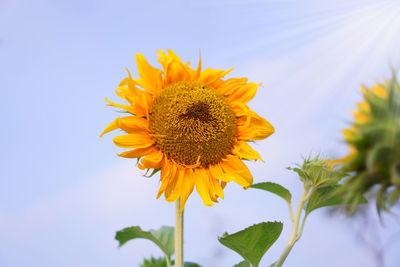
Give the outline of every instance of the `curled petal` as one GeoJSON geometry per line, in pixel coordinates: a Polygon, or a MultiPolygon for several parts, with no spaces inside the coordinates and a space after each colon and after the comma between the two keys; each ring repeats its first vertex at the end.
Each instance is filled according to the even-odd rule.
{"type": "Polygon", "coordinates": [[[233,180],[234,181],[245,188],[247,188],[251,186],[253,182],[253,178],[249,170],[245,164],[238,158],[237,157],[228,155],[226,159],[223,159],[223,160],[220,164],[222,168],[223,172],[223,176],[228,178],[220,179],[223,181],[233,180]]]}
{"type": "Polygon", "coordinates": [[[164,154],[159,150],[157,150],[152,153],[147,155],[143,158],[141,159],[139,164],[138,165],[139,168],[143,170],[147,168],[148,169],[160,169],[162,166],[164,154]]]}
{"type": "Polygon", "coordinates": [[[257,160],[259,159],[263,161],[261,157],[258,152],[253,149],[247,142],[243,141],[238,141],[235,145],[232,151],[233,154],[238,156],[241,159],[253,160],[257,160]]]}
{"type": "Polygon", "coordinates": [[[266,138],[275,132],[273,126],[265,119],[260,116],[254,112],[250,110],[248,116],[241,117],[238,121],[238,140],[261,140],[266,138]]]}

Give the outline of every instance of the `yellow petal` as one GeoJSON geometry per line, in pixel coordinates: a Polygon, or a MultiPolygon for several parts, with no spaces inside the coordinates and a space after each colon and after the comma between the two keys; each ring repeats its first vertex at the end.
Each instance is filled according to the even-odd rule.
{"type": "Polygon", "coordinates": [[[116,93],[118,96],[126,100],[131,104],[133,112],[130,112],[136,115],[138,115],[147,116],[148,112],[148,110],[153,100],[152,96],[147,92],[143,90],[141,90],[135,87],[133,88],[121,87],[121,86],[117,88],[116,93]]]}
{"type": "Polygon", "coordinates": [[[165,194],[165,199],[168,201],[169,198],[175,189],[177,181],[176,177],[179,175],[178,170],[178,169],[174,163],[172,163],[171,165],[170,163],[171,169],[168,177],[169,181],[165,190],[164,196],[165,194]]]}
{"type": "Polygon", "coordinates": [[[155,143],[153,141],[146,131],[139,131],[138,132],[125,135],[118,136],[113,139],[114,143],[118,146],[124,148],[144,148],[149,146],[155,143]]]}
{"type": "Polygon", "coordinates": [[[259,84],[253,83],[248,83],[237,89],[237,90],[227,97],[227,99],[229,102],[233,102],[248,103],[255,95],[259,86],[259,84]]]}
{"type": "Polygon", "coordinates": [[[152,153],[148,155],[141,159],[139,164],[138,165],[139,168],[143,170],[144,169],[160,169],[162,166],[164,154],[159,150],[157,150],[152,153]]]}
{"type": "Polygon", "coordinates": [[[161,172],[160,177],[161,185],[157,195],[157,198],[159,198],[166,189],[171,179],[170,180],[171,175],[170,174],[175,171],[175,170],[174,166],[171,165],[169,161],[165,156],[164,158],[164,162],[162,167],[161,168],[161,172]]]}
{"type": "Polygon", "coordinates": [[[221,82],[216,88],[216,90],[225,96],[230,95],[238,90],[238,89],[246,84],[248,80],[247,78],[231,78],[229,79],[221,82]]]}
{"type": "Polygon", "coordinates": [[[353,111],[353,113],[355,120],[359,123],[365,123],[370,121],[370,117],[365,112],[357,111],[353,111]]]}
{"type": "Polygon", "coordinates": [[[178,212],[180,213],[183,211],[185,204],[188,198],[193,191],[194,190],[195,180],[194,176],[193,169],[189,168],[185,169],[185,170],[183,182],[181,189],[180,203],[181,207],[180,211],[178,212]]]}
{"type": "Polygon", "coordinates": [[[357,105],[359,109],[360,110],[366,112],[370,111],[370,105],[366,102],[360,102],[358,103],[357,104],[357,105]]]}
{"type": "Polygon", "coordinates": [[[104,99],[109,103],[108,106],[112,106],[117,107],[121,109],[125,110],[132,114],[135,114],[134,108],[132,106],[117,104],[111,101],[106,98],[104,99]]]}
{"type": "Polygon", "coordinates": [[[193,80],[198,80],[200,78],[201,72],[202,63],[201,60],[201,53],[199,48],[199,61],[198,66],[196,72],[196,74],[193,80]]]}
{"type": "Polygon", "coordinates": [[[331,159],[329,163],[333,165],[334,166],[335,166],[346,163],[347,162],[353,158],[355,155],[356,157],[357,151],[352,151],[350,154],[344,157],[339,159],[332,160],[331,159]]]}
{"type": "Polygon", "coordinates": [[[161,70],[155,68],[150,65],[144,57],[143,55],[139,54],[136,55],[136,60],[139,74],[141,78],[134,81],[138,84],[145,89],[150,93],[153,95],[157,95],[160,91],[161,90],[163,85],[162,74],[161,70]]]}
{"type": "Polygon", "coordinates": [[[259,158],[262,162],[263,161],[258,152],[251,148],[251,146],[245,141],[238,141],[234,146],[233,150],[232,151],[233,154],[238,156],[241,159],[254,160],[258,160],[259,158]]]}
{"type": "Polygon", "coordinates": [[[101,134],[100,137],[101,137],[105,134],[114,130],[119,129],[118,122],[119,118],[118,118],[115,120],[107,126],[101,134]]]}
{"type": "Polygon", "coordinates": [[[227,183],[228,182],[221,181],[221,188],[224,189],[226,187],[227,183]]]}
{"type": "MultiPolygon", "coordinates": [[[[221,190],[218,190],[216,185],[215,183],[216,179],[213,178],[210,171],[206,169],[205,170],[205,171],[207,175],[208,181],[207,180],[208,188],[208,193],[212,201],[218,203],[218,198],[217,191],[221,191],[222,191],[222,188],[219,189],[221,190]]],[[[220,188],[220,184],[218,182],[219,186],[220,188]]],[[[222,196],[223,196],[223,192],[222,192],[222,196]]]]}
{"type": "Polygon", "coordinates": [[[248,106],[242,103],[238,102],[233,102],[235,103],[230,103],[232,109],[236,117],[246,116],[248,115],[250,110],[248,106]]]}
{"type": "Polygon", "coordinates": [[[343,129],[342,132],[344,135],[345,139],[349,141],[350,140],[354,139],[355,135],[357,131],[357,129],[355,128],[352,128],[348,129],[343,129]]]}
{"type": "Polygon", "coordinates": [[[118,119],[118,127],[128,133],[134,133],[138,131],[144,131],[148,129],[148,120],[141,117],[135,116],[127,116],[118,119]]]}
{"type": "Polygon", "coordinates": [[[178,168],[173,179],[175,180],[174,183],[174,187],[171,191],[166,198],[167,201],[172,202],[176,201],[178,199],[182,192],[183,186],[185,182],[185,169],[180,169],[178,168]]]}
{"type": "Polygon", "coordinates": [[[272,125],[268,121],[261,117],[253,111],[250,110],[247,116],[242,117],[238,121],[238,139],[246,141],[249,140],[261,140],[266,138],[274,133],[274,129],[272,125]]]}
{"type": "Polygon", "coordinates": [[[128,158],[137,158],[145,156],[150,154],[156,152],[157,148],[153,145],[149,145],[151,146],[143,148],[139,148],[132,150],[126,151],[119,154],[118,155],[118,156],[128,158]]]}
{"type": "Polygon", "coordinates": [[[215,194],[216,197],[222,197],[220,198],[224,199],[224,195],[220,182],[216,178],[212,177],[212,174],[210,173],[209,172],[210,182],[212,185],[212,193],[215,194]]]}
{"type": "Polygon", "coordinates": [[[164,86],[174,82],[181,81],[185,81],[192,80],[192,76],[193,70],[189,66],[184,64],[180,58],[173,52],[171,50],[167,50],[168,53],[166,55],[163,50],[158,50],[159,59],[157,59],[163,67],[164,77],[164,86]]]}
{"type": "Polygon", "coordinates": [[[224,175],[230,177],[234,181],[245,188],[247,188],[251,186],[253,182],[253,178],[249,170],[245,164],[238,158],[234,156],[228,155],[220,164],[224,172],[224,175]]]}
{"type": "Polygon", "coordinates": [[[232,181],[233,181],[233,176],[227,175],[225,175],[225,174],[220,165],[221,164],[214,164],[216,165],[211,165],[209,166],[209,170],[211,174],[211,176],[222,181],[226,183],[232,181]]]}
{"type": "Polygon", "coordinates": [[[219,83],[220,85],[220,80],[229,73],[233,70],[232,68],[226,71],[213,69],[207,68],[201,74],[199,78],[199,81],[210,86],[215,88],[219,83]]]}
{"type": "Polygon", "coordinates": [[[128,74],[128,77],[124,79],[120,82],[119,86],[122,86],[135,87],[136,84],[132,78],[131,74],[127,68],[126,70],[128,74]]]}
{"type": "Polygon", "coordinates": [[[384,99],[388,98],[388,92],[383,85],[379,84],[376,85],[371,88],[371,89],[373,93],[379,97],[384,99]]]}
{"type": "Polygon", "coordinates": [[[213,206],[213,205],[209,192],[209,178],[206,171],[201,168],[197,168],[199,169],[194,169],[194,175],[195,179],[196,189],[203,201],[203,204],[207,206],[213,206]]]}
{"type": "Polygon", "coordinates": [[[170,50],[166,50],[168,51],[168,56],[172,59],[168,66],[168,77],[166,77],[166,84],[168,84],[179,81],[186,81],[191,79],[191,76],[187,69],[187,67],[182,61],[175,53],[170,50]]]}

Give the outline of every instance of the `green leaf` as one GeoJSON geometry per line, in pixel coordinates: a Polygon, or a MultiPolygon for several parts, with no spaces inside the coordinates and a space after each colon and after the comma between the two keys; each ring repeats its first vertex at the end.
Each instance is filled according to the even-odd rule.
{"type": "Polygon", "coordinates": [[[160,258],[157,258],[151,257],[151,259],[144,259],[143,263],[139,266],[142,267],[167,267],[167,262],[165,258],[164,257],[160,258]]]}
{"type": "Polygon", "coordinates": [[[184,267],[202,267],[202,266],[196,263],[192,262],[185,262],[184,265],[184,267]]]}
{"type": "Polygon", "coordinates": [[[236,233],[229,235],[226,232],[222,237],[218,238],[219,242],[225,246],[233,250],[239,254],[247,261],[253,265],[254,267],[258,265],[261,260],[263,256],[272,245],[276,241],[280,235],[282,230],[283,224],[279,222],[264,222],[259,224],[254,225],[236,233]]]}
{"type": "Polygon", "coordinates": [[[251,267],[249,263],[247,261],[243,261],[233,266],[234,267],[251,267]]]}
{"type": "Polygon", "coordinates": [[[172,256],[170,255],[174,254],[174,227],[163,226],[158,230],[150,230],[149,232],[153,234],[153,236],[159,240],[160,242],[165,248],[168,256],[172,256]]]}
{"type": "Polygon", "coordinates": [[[119,245],[120,247],[130,240],[142,238],[142,239],[146,239],[151,241],[154,243],[170,258],[174,251],[174,228],[172,227],[163,226],[158,230],[143,231],[138,225],[133,227],[129,227],[117,232],[115,238],[115,239],[119,241],[119,245]]]}
{"type": "MultiPolygon", "coordinates": [[[[348,199],[345,195],[345,191],[340,190],[344,185],[333,185],[335,186],[330,186],[316,189],[312,194],[305,208],[306,216],[312,211],[323,207],[341,205],[346,205],[354,203],[352,199],[348,199]]],[[[359,204],[364,204],[368,202],[363,196],[359,204]]]]}
{"type": "Polygon", "coordinates": [[[252,185],[251,188],[261,189],[275,194],[281,197],[287,201],[289,203],[291,202],[291,198],[292,196],[289,190],[282,186],[278,184],[270,182],[262,182],[264,183],[260,183],[252,185]]]}

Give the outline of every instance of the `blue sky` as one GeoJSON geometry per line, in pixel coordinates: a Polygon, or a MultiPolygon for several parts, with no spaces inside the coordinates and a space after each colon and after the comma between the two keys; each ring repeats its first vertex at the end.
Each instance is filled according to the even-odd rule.
{"type": "MultiPolygon", "coordinates": [[[[250,106],[274,125],[277,131],[272,137],[255,145],[267,163],[249,164],[256,182],[268,180],[278,182],[299,193],[300,185],[296,177],[284,169],[312,151],[331,156],[340,156],[346,154],[340,131],[352,117],[349,112],[360,98],[359,84],[371,85],[391,76],[391,68],[400,69],[400,3],[393,1],[104,1],[3,0],[0,4],[0,74],[2,100],[0,117],[3,130],[1,134],[0,225],[0,266],[135,266],[145,256],[162,254],[146,241],[132,242],[119,250],[113,238],[115,231],[129,225],[140,225],[145,229],[173,224],[173,204],[154,199],[159,184],[157,178],[148,179],[134,166],[134,162],[115,156],[119,151],[112,143],[111,137],[98,138],[101,131],[117,114],[113,109],[105,106],[104,96],[116,101],[114,91],[120,80],[126,76],[126,67],[136,76],[135,53],[141,53],[155,66],[156,49],[172,49],[185,61],[197,64],[199,47],[202,52],[203,66],[224,69],[235,67],[229,77],[244,76],[263,84],[250,106]]],[[[244,191],[235,184],[227,186],[225,200],[211,208],[203,207],[197,194],[192,194],[186,208],[186,257],[207,267],[230,266],[240,261],[239,256],[218,244],[216,237],[226,231],[234,232],[261,221],[280,220],[287,224],[282,236],[261,262],[265,266],[277,258],[289,235],[289,225],[286,206],[273,196],[255,192],[244,191]]],[[[287,260],[287,266],[374,266],[370,254],[348,229],[348,222],[342,218],[332,219],[320,210],[309,218],[303,237],[287,260]]],[[[395,266],[400,260],[393,247],[387,254],[387,266],[395,266]]],[[[382,235],[384,239],[396,229],[390,217],[382,235]]]]}

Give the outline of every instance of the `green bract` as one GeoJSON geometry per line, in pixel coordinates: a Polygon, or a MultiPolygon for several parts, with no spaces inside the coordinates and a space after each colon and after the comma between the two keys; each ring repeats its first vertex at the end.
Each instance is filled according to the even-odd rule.
{"type": "Polygon", "coordinates": [[[351,211],[352,213],[361,199],[361,195],[375,189],[377,190],[376,199],[378,211],[387,210],[388,206],[392,206],[399,200],[400,192],[400,87],[398,82],[394,76],[391,81],[386,82],[384,85],[380,84],[368,89],[363,92],[365,102],[359,104],[359,108],[363,104],[361,111],[357,111],[355,115],[362,113],[363,119],[357,118],[349,130],[352,131],[352,136],[346,140],[354,152],[343,161],[343,170],[354,174],[345,181],[344,188],[348,199],[354,199],[353,207],[351,211]]]}
{"type": "Polygon", "coordinates": [[[338,171],[329,160],[323,159],[317,155],[313,158],[309,157],[305,158],[302,165],[298,164],[295,168],[288,167],[288,169],[296,172],[299,176],[303,183],[307,186],[311,186],[317,188],[329,186],[337,184],[339,180],[348,175],[344,172],[338,171]]]}

